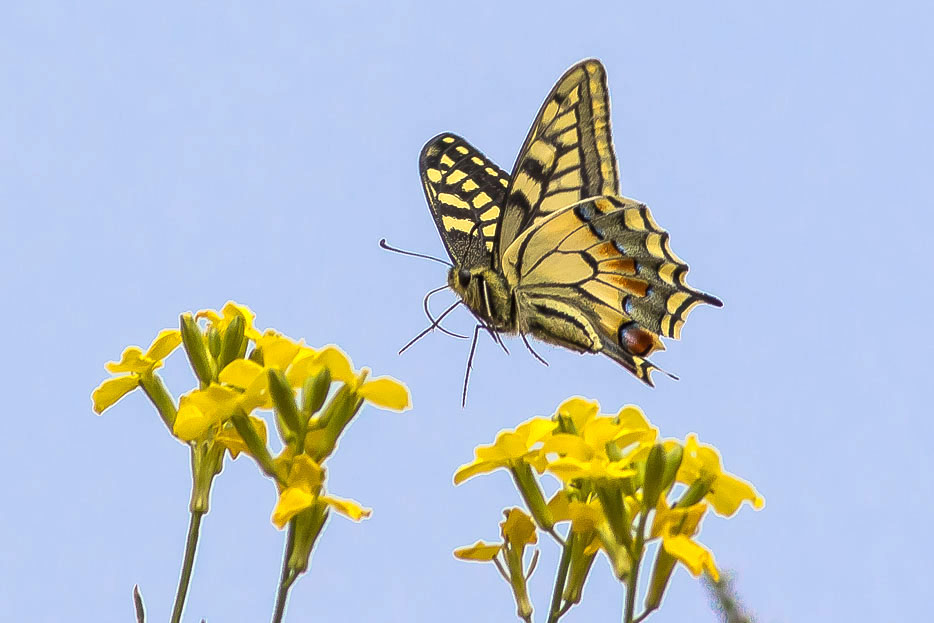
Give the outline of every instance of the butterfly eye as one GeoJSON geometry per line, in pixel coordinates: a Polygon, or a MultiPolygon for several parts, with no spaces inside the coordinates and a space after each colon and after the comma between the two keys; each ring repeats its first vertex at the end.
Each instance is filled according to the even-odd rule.
{"type": "Polygon", "coordinates": [[[471,274],[468,270],[464,269],[460,269],[458,272],[458,279],[459,283],[462,288],[466,288],[469,284],[471,279],[471,274]]]}

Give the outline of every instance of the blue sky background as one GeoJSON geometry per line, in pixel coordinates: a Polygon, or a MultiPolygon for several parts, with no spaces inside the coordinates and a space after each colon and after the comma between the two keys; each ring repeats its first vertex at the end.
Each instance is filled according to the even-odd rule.
{"type": "MultiPolygon", "coordinates": [[[[404,415],[365,410],[331,463],[330,489],[376,509],[360,526],[334,517],[313,557],[313,570],[293,590],[288,621],[509,621],[515,611],[509,592],[492,567],[454,561],[452,548],[496,535],[500,509],[519,502],[506,473],[452,487],[452,472],[500,429],[551,411],[570,394],[598,398],[608,411],[635,401],[668,437],[695,432],[722,451],[727,469],[751,480],[768,499],[765,510],[706,520],[702,535],[761,621],[920,620],[929,612],[932,488],[930,377],[932,356],[931,164],[934,151],[931,8],[921,2],[527,3],[160,3],[151,9],[125,3],[6,3],[0,12],[0,320],[6,336],[0,374],[4,381],[6,423],[1,437],[0,608],[6,620],[129,621],[131,586],[140,583],[152,622],[168,619],[187,525],[188,451],[170,437],[144,398],[135,394],[101,417],[91,414],[89,395],[126,344],[144,344],[182,312],[240,301],[258,312],[258,323],[317,344],[337,342],[360,364],[407,381],[416,409],[404,415]],[[444,129],[460,133],[508,169],[543,98],[568,65],[591,55],[607,65],[623,192],[647,203],[691,268],[691,283],[724,299],[724,309],[701,308],[657,362],[682,377],[650,391],[608,360],[538,346],[552,365],[544,369],[513,339],[511,357],[481,340],[467,410],[459,407],[467,344],[434,334],[400,358],[396,350],[425,325],[420,298],[445,280],[443,267],[384,253],[378,238],[415,250],[444,253],[417,180],[417,154],[424,141],[444,129]]],[[[271,611],[283,536],[269,524],[275,489],[244,459],[220,475],[205,525],[186,621],[264,621],[271,611]]],[[[656,621],[715,621],[701,586],[679,569],[656,621]]],[[[571,621],[619,621],[622,594],[601,560],[571,621]]],[[[544,613],[557,558],[546,542],[532,588],[538,612],[544,613]]],[[[181,353],[171,359],[165,377],[176,396],[191,386],[181,353]]],[[[450,326],[470,328],[464,312],[450,326]]]]}

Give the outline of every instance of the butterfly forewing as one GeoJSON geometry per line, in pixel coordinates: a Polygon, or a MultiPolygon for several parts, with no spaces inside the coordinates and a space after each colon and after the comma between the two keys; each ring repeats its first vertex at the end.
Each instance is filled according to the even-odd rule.
{"type": "Polygon", "coordinates": [[[494,261],[499,261],[508,247],[520,232],[548,215],[582,199],[604,195],[618,195],[619,187],[616,159],[613,151],[609,120],[609,100],[607,92],[605,70],[599,61],[591,59],[577,63],[561,77],[544,102],[519,153],[512,173],[513,179],[508,191],[502,223],[494,252],[494,261]]]}
{"type": "Polygon", "coordinates": [[[423,147],[420,158],[420,174],[430,210],[449,254],[456,265],[466,268],[481,266],[489,267],[492,262],[492,250],[509,179],[508,175],[463,139],[446,132],[432,139],[423,147]]]}

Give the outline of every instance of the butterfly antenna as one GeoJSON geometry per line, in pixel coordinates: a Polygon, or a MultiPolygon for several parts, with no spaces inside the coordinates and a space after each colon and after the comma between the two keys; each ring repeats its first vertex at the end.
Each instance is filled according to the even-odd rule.
{"type": "Polygon", "coordinates": [[[450,287],[446,285],[432,290],[427,293],[423,300],[423,308],[427,317],[432,324],[442,332],[450,336],[461,339],[469,339],[469,336],[459,334],[446,329],[440,325],[440,319],[436,321],[430,312],[429,303],[430,298],[432,295],[449,288],[450,287]]]}
{"type": "Polygon", "coordinates": [[[470,374],[472,368],[472,364],[478,339],[479,331],[485,326],[479,323],[475,328],[472,342],[465,373],[462,397],[462,408],[466,407],[466,402],[467,392],[470,374]]]}
{"type": "Polygon", "coordinates": [[[548,362],[541,357],[532,347],[524,333],[519,333],[525,345],[531,354],[542,364],[547,367],[549,366],[548,362]]]}
{"type": "Polygon", "coordinates": [[[399,350],[398,354],[402,354],[419,340],[426,335],[432,330],[440,327],[439,323],[452,311],[458,306],[462,304],[462,301],[457,301],[449,307],[430,325],[411,340],[399,350]]]}
{"type": "Polygon", "coordinates": [[[397,253],[404,255],[426,259],[441,263],[449,267],[453,267],[452,263],[436,257],[425,254],[417,253],[403,250],[392,246],[387,243],[385,237],[379,241],[379,246],[385,250],[397,253]]]}

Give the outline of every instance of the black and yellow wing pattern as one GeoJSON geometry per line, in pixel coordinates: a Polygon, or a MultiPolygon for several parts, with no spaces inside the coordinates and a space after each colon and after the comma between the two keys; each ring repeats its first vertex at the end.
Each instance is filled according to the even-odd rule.
{"type": "Polygon", "coordinates": [[[717,298],[690,288],[685,281],[688,266],[670,250],[668,233],[658,226],[645,204],[620,196],[617,167],[610,129],[610,113],[605,71],[600,61],[589,59],[576,64],[561,77],[544,102],[519,153],[511,177],[458,137],[444,134],[430,141],[422,151],[421,172],[431,210],[454,265],[447,281],[484,325],[499,331],[525,334],[581,352],[604,353],[650,386],[653,366],[646,356],[665,347],[660,337],[678,338],[688,313],[698,304],[723,305],[717,298]]]}
{"type": "Polygon", "coordinates": [[[463,139],[450,133],[443,133],[430,140],[422,149],[419,163],[423,186],[430,210],[448,253],[456,265],[464,267],[490,266],[495,238],[509,180],[509,176],[463,139]]]}

